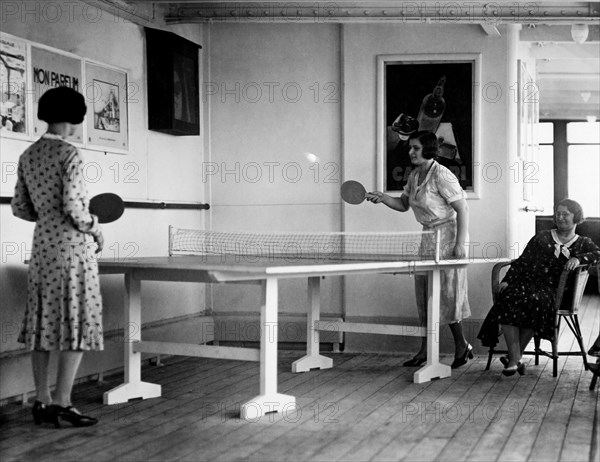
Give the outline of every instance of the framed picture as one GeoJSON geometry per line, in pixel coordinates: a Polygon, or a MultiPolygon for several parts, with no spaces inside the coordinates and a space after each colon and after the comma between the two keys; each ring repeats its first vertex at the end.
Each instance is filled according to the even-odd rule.
{"type": "Polygon", "coordinates": [[[474,174],[475,167],[479,165],[479,139],[480,87],[480,54],[476,53],[457,54],[381,55],[377,57],[378,144],[378,187],[382,192],[401,193],[413,168],[408,155],[407,126],[409,131],[426,130],[436,133],[440,146],[438,162],[448,168],[455,174],[469,198],[479,198],[479,175],[474,174]]]}
{"type": "Polygon", "coordinates": [[[146,47],[148,95],[148,129],[178,136],[196,136],[200,134],[199,91],[199,57],[198,53],[201,46],[169,32],[145,27],[146,37],[146,47]]]}
{"type": "Polygon", "coordinates": [[[127,96],[127,73],[122,70],[86,60],[85,65],[85,85],[83,93],[86,99],[88,110],[86,117],[86,148],[94,149],[119,153],[128,153],[128,119],[127,96]]]}
{"type": "MultiPolygon", "coordinates": [[[[40,98],[47,90],[59,86],[67,86],[79,92],[82,92],[82,61],[79,57],[41,46],[31,46],[31,64],[33,99],[33,107],[32,111],[33,119],[33,135],[37,140],[47,129],[47,124],[37,118],[38,103],[40,98]]],[[[69,141],[79,144],[83,144],[84,139],[83,134],[83,125],[79,125],[73,135],[69,137],[69,141]]]]}
{"type": "Polygon", "coordinates": [[[0,37],[0,115],[1,118],[0,129],[2,136],[21,139],[29,139],[31,132],[31,112],[26,90],[29,86],[28,79],[30,75],[28,71],[29,53],[29,46],[25,41],[3,33],[0,37]]]}

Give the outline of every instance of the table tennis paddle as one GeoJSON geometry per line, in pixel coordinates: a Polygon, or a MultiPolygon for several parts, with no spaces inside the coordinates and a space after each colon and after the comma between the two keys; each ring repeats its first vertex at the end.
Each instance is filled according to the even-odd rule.
{"type": "Polygon", "coordinates": [[[91,199],[89,209],[90,213],[98,216],[99,223],[110,223],[115,221],[121,217],[124,211],[124,202],[119,195],[112,193],[103,193],[95,196],[91,199]]]}
{"type": "Polygon", "coordinates": [[[362,203],[366,198],[367,191],[362,184],[354,180],[349,180],[344,182],[341,186],[341,196],[344,201],[350,204],[356,205],[362,203]]]}

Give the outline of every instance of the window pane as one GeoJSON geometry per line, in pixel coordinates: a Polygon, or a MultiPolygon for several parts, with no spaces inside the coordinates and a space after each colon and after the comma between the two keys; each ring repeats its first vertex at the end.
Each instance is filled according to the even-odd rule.
{"type": "Polygon", "coordinates": [[[600,122],[572,122],[567,124],[567,143],[600,143],[600,122]]]}
{"type": "Polygon", "coordinates": [[[554,150],[552,145],[540,145],[538,152],[537,173],[534,178],[538,180],[535,184],[535,191],[534,196],[536,205],[543,207],[545,211],[536,213],[539,215],[552,215],[553,211],[554,189],[554,163],[553,152],[554,150]]]}
{"type": "Polygon", "coordinates": [[[578,201],[583,208],[584,214],[589,217],[600,217],[600,145],[575,145],[568,147],[568,169],[569,173],[568,184],[569,198],[578,201]]]}
{"type": "Polygon", "coordinates": [[[554,135],[553,130],[554,124],[551,122],[542,122],[538,124],[537,131],[538,139],[538,143],[543,144],[552,144],[554,141],[554,135]]]}

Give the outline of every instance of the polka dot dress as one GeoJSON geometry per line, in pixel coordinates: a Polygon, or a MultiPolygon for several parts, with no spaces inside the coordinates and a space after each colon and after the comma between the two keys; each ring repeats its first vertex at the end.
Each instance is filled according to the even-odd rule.
{"type": "Polygon", "coordinates": [[[19,339],[29,350],[103,350],[102,315],[102,303],[93,235],[99,231],[97,217],[89,214],[89,201],[84,179],[81,158],[76,148],[56,135],[45,134],[20,156],[18,171],[18,179],[11,205],[15,216],[36,223],[28,275],[28,293],[25,314],[19,339]]]}
{"type": "MultiPolygon", "coordinates": [[[[511,266],[503,280],[509,285],[500,293],[497,301],[488,313],[478,336],[484,346],[495,346],[498,340],[498,331],[501,324],[533,329],[541,338],[552,341],[554,337],[554,328],[555,310],[554,306],[556,291],[562,271],[568,260],[567,256],[557,251],[557,243],[549,229],[539,233],[531,239],[523,253],[511,266]]],[[[598,247],[587,237],[577,236],[576,240],[568,247],[570,257],[577,257],[581,263],[593,263],[599,257],[598,247]]],[[[569,300],[568,295],[562,299],[569,300]]]]}

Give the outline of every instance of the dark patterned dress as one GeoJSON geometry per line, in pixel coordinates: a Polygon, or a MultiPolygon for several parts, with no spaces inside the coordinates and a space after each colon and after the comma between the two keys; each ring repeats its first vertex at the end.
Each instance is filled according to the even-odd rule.
{"type": "Polygon", "coordinates": [[[500,293],[496,302],[485,319],[478,336],[484,346],[495,346],[498,342],[499,328],[501,324],[533,329],[536,335],[551,341],[554,339],[554,304],[556,291],[562,271],[569,258],[577,257],[582,265],[593,263],[600,258],[600,248],[588,237],[576,236],[572,242],[562,245],[555,237],[555,230],[547,230],[539,233],[530,240],[521,256],[513,262],[503,281],[509,285],[500,293]]]}
{"type": "Polygon", "coordinates": [[[14,215],[25,220],[36,222],[28,274],[28,291],[26,309],[19,340],[31,350],[47,351],[54,350],[103,350],[102,319],[102,306],[93,234],[99,232],[97,217],[89,213],[89,204],[80,155],[75,147],[56,135],[45,134],[22,154],[19,160],[17,185],[11,204],[14,215]]]}

